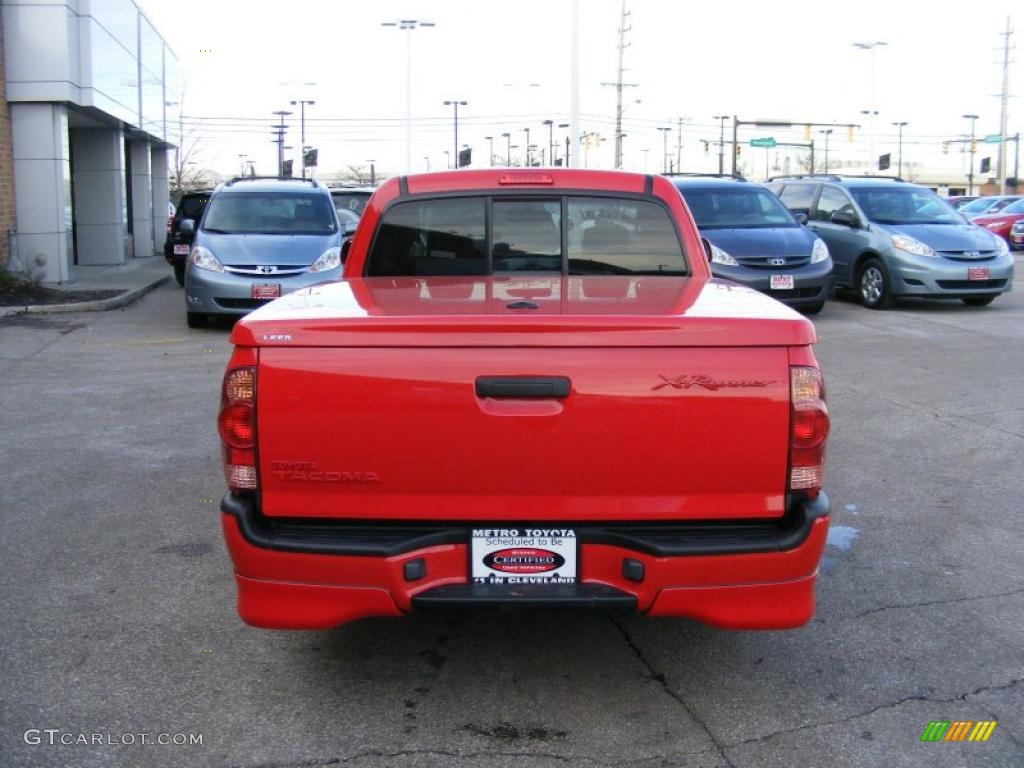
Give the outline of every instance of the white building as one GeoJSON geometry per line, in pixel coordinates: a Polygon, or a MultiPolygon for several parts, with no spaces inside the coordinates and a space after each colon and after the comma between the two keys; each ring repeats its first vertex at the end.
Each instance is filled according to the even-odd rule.
{"type": "Polygon", "coordinates": [[[45,282],[73,281],[75,265],[120,264],[133,257],[148,257],[162,249],[168,206],[168,149],[179,143],[177,115],[183,89],[178,61],[160,35],[132,0],[2,0],[2,51],[5,67],[7,108],[9,112],[18,262],[42,275],[45,282]]]}

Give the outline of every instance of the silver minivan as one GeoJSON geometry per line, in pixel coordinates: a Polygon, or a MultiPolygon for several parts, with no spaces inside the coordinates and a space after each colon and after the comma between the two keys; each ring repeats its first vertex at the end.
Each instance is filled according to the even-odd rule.
{"type": "Polygon", "coordinates": [[[1012,287],[1014,261],[1005,240],[971,223],[928,188],[892,179],[864,177],[842,177],[829,175],[774,179],[767,185],[792,212],[806,214],[809,228],[826,243],[833,260],[837,287],[854,289],[865,307],[879,309],[891,307],[898,297],[911,297],[959,299],[971,306],[985,306],[1012,287]]]}

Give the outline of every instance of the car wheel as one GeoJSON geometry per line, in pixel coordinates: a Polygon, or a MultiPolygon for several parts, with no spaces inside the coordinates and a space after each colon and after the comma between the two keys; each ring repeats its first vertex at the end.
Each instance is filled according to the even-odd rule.
{"type": "Polygon", "coordinates": [[[187,324],[189,328],[204,328],[208,327],[208,315],[203,313],[187,312],[186,317],[187,324]]]}
{"type": "Polygon", "coordinates": [[[815,315],[821,312],[824,307],[825,302],[819,302],[814,304],[801,307],[799,309],[803,314],[810,315],[815,315]]]}
{"type": "Polygon", "coordinates": [[[892,307],[894,301],[892,296],[890,282],[884,265],[878,258],[870,258],[861,267],[858,279],[858,291],[861,302],[866,307],[873,309],[886,309],[892,307]]]}
{"type": "Polygon", "coordinates": [[[966,297],[965,297],[960,300],[967,306],[986,306],[990,304],[997,298],[998,294],[991,295],[966,297]]]}
{"type": "Polygon", "coordinates": [[[174,275],[178,285],[183,287],[185,283],[185,263],[177,263],[173,265],[174,275]]]}

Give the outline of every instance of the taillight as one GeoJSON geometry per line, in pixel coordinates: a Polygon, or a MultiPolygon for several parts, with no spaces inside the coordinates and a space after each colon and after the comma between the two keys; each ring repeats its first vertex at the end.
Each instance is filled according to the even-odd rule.
{"type": "Polygon", "coordinates": [[[255,451],[256,433],[256,369],[253,365],[228,369],[224,378],[220,411],[218,418],[218,429],[222,442],[225,476],[231,491],[256,490],[258,486],[255,451]]]}
{"type": "Polygon", "coordinates": [[[789,489],[803,491],[811,498],[817,497],[822,485],[824,470],[825,447],[830,425],[823,380],[820,370],[807,366],[794,366],[790,368],[791,378],[791,414],[789,489]]]}
{"type": "Polygon", "coordinates": [[[172,230],[173,220],[173,215],[169,215],[167,219],[166,230],[167,234],[171,234],[172,230]]]}

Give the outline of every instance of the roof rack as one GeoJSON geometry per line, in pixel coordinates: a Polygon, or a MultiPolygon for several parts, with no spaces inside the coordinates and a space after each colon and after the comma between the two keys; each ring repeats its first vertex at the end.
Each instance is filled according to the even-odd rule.
{"type": "Polygon", "coordinates": [[[702,172],[669,172],[660,174],[667,177],[694,177],[717,178],[727,178],[745,182],[748,180],[739,173],[724,173],[702,172]]]}
{"type": "Polygon", "coordinates": [[[904,179],[898,176],[876,175],[859,175],[837,174],[790,174],[770,177],[767,181],[811,179],[822,179],[832,181],[842,181],[845,179],[869,179],[890,180],[896,182],[905,182],[904,179]]]}
{"type": "Polygon", "coordinates": [[[316,189],[320,186],[316,179],[306,179],[287,176],[279,176],[261,175],[247,176],[236,176],[225,182],[225,186],[230,186],[236,182],[240,181],[261,180],[287,181],[302,182],[310,182],[316,189]]]}

